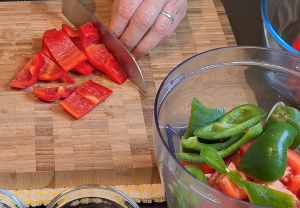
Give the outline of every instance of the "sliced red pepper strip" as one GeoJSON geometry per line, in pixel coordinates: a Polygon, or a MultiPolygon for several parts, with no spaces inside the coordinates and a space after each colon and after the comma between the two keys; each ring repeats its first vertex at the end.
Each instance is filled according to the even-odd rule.
{"type": "Polygon", "coordinates": [[[40,52],[39,52],[35,54],[35,55],[24,67],[16,76],[12,81],[10,84],[11,87],[20,88],[22,89],[25,88],[29,87],[36,83],[39,71],[41,69],[45,62],[40,52]]]}
{"type": "Polygon", "coordinates": [[[93,80],[88,80],[87,82],[80,86],[80,88],[84,88],[85,89],[95,96],[96,98],[100,100],[100,102],[103,102],[107,97],[111,95],[113,91],[99,84],[92,81],[93,80]]]}
{"type": "MultiPolygon", "coordinates": [[[[69,36],[72,41],[78,48],[78,49],[82,50],[81,43],[80,33],[79,30],[74,30],[69,26],[65,24],[63,24],[62,27],[63,31],[69,36]]],[[[77,65],[74,69],[74,71],[76,71],[82,74],[87,75],[91,74],[94,69],[94,67],[90,64],[88,60],[85,61],[77,65]]]]}
{"type": "Polygon", "coordinates": [[[57,80],[64,77],[66,81],[68,84],[72,84],[76,82],[59,66],[55,63],[49,58],[46,55],[42,54],[43,57],[45,61],[45,63],[41,69],[39,71],[38,76],[38,80],[45,80],[52,81],[57,80]]]}
{"type": "Polygon", "coordinates": [[[78,37],[80,33],[79,30],[73,30],[70,26],[66,24],[62,24],[62,30],[70,37],[78,37]]]}
{"type": "Polygon", "coordinates": [[[91,44],[93,45],[89,45],[85,50],[85,53],[89,60],[91,64],[99,70],[103,72],[111,79],[115,82],[119,84],[121,84],[125,82],[127,78],[117,61],[114,57],[107,49],[103,44],[97,44],[99,45],[91,44]]]}
{"type": "Polygon", "coordinates": [[[57,31],[56,29],[52,29],[50,30],[46,30],[43,35],[42,40],[42,53],[44,54],[53,61],[55,61],[55,60],[47,46],[45,42],[45,40],[49,37],[50,37],[56,33],[57,31]]]}
{"type": "Polygon", "coordinates": [[[78,48],[78,49],[82,50],[81,44],[80,31],[78,30],[74,30],[69,26],[65,24],[63,24],[62,27],[63,31],[69,36],[71,40],[78,48]]]}
{"type": "Polygon", "coordinates": [[[100,42],[100,36],[93,24],[90,22],[89,22],[85,24],[81,26],[80,25],[79,32],[80,30],[81,44],[82,50],[83,50],[87,49],[85,48],[92,44],[99,44],[100,42]]]}
{"type": "Polygon", "coordinates": [[[79,87],[68,97],[64,100],[60,102],[60,106],[76,119],[79,119],[85,115],[102,102],[109,97],[112,93],[113,92],[109,89],[96,83],[91,80],[90,80],[85,83],[79,87]]]}
{"type": "Polygon", "coordinates": [[[58,87],[52,87],[48,88],[42,87],[33,87],[33,89],[35,96],[43,100],[48,101],[55,101],[61,98],[65,98],[72,94],[75,90],[75,88],[69,87],[64,87],[60,86],[58,87]]]}
{"type": "Polygon", "coordinates": [[[61,101],[59,105],[66,111],[75,118],[79,119],[88,113],[99,104],[99,100],[94,96],[90,94],[87,90],[80,88],[76,90],[69,96],[69,97],[62,101],[61,101]]]}
{"type": "Polygon", "coordinates": [[[88,59],[87,58],[83,52],[78,49],[71,40],[66,34],[63,30],[58,30],[54,35],[49,37],[45,39],[45,42],[52,55],[55,59],[58,64],[66,71],[69,71],[75,67],[79,64],[83,62],[88,59]]]}
{"type": "Polygon", "coordinates": [[[90,61],[86,61],[82,62],[83,63],[77,65],[74,69],[74,71],[76,71],[82,74],[87,75],[91,74],[93,72],[94,68],[89,62],[90,61]]]}

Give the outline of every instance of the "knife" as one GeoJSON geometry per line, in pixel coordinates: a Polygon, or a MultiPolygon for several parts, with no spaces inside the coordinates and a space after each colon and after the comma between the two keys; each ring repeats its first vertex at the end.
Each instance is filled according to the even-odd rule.
{"type": "Polygon", "coordinates": [[[121,66],[126,75],[131,82],[144,93],[147,94],[146,88],[146,84],[141,70],[139,66],[134,58],[131,54],[122,44],[118,39],[114,37],[111,33],[97,18],[82,2],[81,0],[63,0],[62,12],[69,21],[77,28],[78,28],[88,22],[92,22],[100,35],[100,43],[104,44],[107,48],[115,57],[121,66]]]}

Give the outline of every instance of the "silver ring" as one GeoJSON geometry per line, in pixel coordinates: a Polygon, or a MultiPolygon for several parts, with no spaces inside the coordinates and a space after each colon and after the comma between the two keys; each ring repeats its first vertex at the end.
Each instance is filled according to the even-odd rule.
{"type": "Polygon", "coordinates": [[[164,15],[165,16],[171,20],[172,24],[174,23],[174,19],[173,16],[166,12],[161,11],[160,14],[164,15]]]}

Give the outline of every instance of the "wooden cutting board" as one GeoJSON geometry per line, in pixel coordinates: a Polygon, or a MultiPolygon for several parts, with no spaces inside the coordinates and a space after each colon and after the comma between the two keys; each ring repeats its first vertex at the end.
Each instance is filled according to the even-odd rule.
{"type": "MultiPolygon", "coordinates": [[[[198,53],[214,48],[235,45],[235,41],[223,7],[219,0],[188,0],[188,7],[186,16],[170,38],[158,46],[142,59],[138,61],[146,79],[148,91],[147,97],[141,93],[128,81],[122,85],[117,85],[99,71],[94,71],[90,76],[81,76],[75,73],[68,73],[76,80],[75,87],[90,79],[115,91],[107,100],[82,119],[76,120],[63,110],[58,104],[59,102],[46,103],[35,97],[31,87],[23,90],[10,89],[9,84],[14,77],[34,54],[41,49],[41,38],[45,30],[54,28],[59,29],[63,23],[71,25],[61,12],[61,1],[17,2],[0,2],[0,69],[1,73],[0,96],[0,187],[4,189],[22,189],[67,187],[90,183],[96,183],[106,185],[120,185],[160,183],[153,147],[152,120],[155,94],[160,84],[169,71],[184,60],[198,53]]],[[[90,1],[88,6],[104,24],[108,25],[112,0],[90,1]]],[[[65,85],[64,80],[54,82],[37,82],[37,86],[52,86],[65,85]]]]}

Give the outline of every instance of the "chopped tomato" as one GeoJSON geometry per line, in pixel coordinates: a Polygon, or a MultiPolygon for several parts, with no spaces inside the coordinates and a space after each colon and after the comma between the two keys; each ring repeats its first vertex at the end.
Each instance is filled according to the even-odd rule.
{"type": "Polygon", "coordinates": [[[279,179],[283,184],[287,186],[287,185],[291,183],[291,176],[293,176],[294,172],[292,168],[288,162],[286,168],[286,169],[283,176],[282,175],[281,179],[279,179]]]}
{"type": "MultiPolygon", "coordinates": [[[[235,198],[240,199],[247,199],[248,197],[247,193],[245,189],[241,188],[237,185],[227,176],[222,174],[220,179],[220,183],[223,194],[224,193],[235,198]]],[[[236,170],[236,168],[235,164],[231,162],[228,166],[229,169],[232,170],[236,170]]],[[[248,177],[243,173],[239,171],[238,171],[241,175],[244,180],[250,180],[250,178],[248,177]]]]}
{"type": "Polygon", "coordinates": [[[60,106],[76,119],[77,119],[81,118],[106,99],[112,94],[112,91],[107,88],[96,83],[91,80],[90,80],[85,83],[79,87],[68,97],[64,100],[60,102],[60,106]]]}
{"type": "Polygon", "coordinates": [[[223,193],[224,193],[232,197],[239,199],[247,199],[248,197],[247,192],[243,189],[241,188],[233,182],[232,181],[230,178],[225,175],[221,175],[220,182],[221,188],[223,193]]]}
{"type": "Polygon", "coordinates": [[[300,36],[298,36],[294,42],[293,41],[292,48],[293,48],[299,52],[300,52],[300,36]]]}
{"type": "Polygon", "coordinates": [[[180,160],[180,162],[183,166],[188,165],[193,165],[199,167],[203,172],[205,174],[213,173],[215,171],[212,167],[205,163],[195,163],[182,160],[180,160]]]}
{"type": "Polygon", "coordinates": [[[91,64],[99,70],[103,72],[111,79],[115,82],[119,84],[121,84],[125,82],[127,78],[125,74],[115,58],[114,57],[107,49],[103,44],[97,44],[99,45],[91,44],[85,49],[85,53],[89,60],[91,64]]]}
{"type": "MultiPolygon", "coordinates": [[[[236,166],[237,166],[241,159],[239,152],[236,152],[231,155],[225,158],[224,157],[224,161],[227,166],[232,163],[236,166]]],[[[216,181],[217,181],[221,174],[222,173],[218,173],[220,172],[214,170],[214,172],[209,176],[208,181],[209,185],[212,186],[213,186],[216,181]]]]}
{"type": "Polygon", "coordinates": [[[52,81],[57,80],[64,77],[66,81],[68,84],[72,84],[76,82],[59,66],[55,63],[49,58],[46,55],[42,54],[43,58],[44,58],[45,62],[43,66],[39,71],[38,76],[38,80],[45,80],[52,81]]]}
{"type": "Polygon", "coordinates": [[[89,45],[94,44],[100,44],[100,36],[93,24],[90,22],[89,22],[85,24],[81,26],[80,26],[79,30],[80,32],[81,42],[81,46],[82,50],[85,50],[89,45]]]}
{"type": "Polygon", "coordinates": [[[64,87],[60,86],[58,87],[52,87],[48,88],[42,87],[33,87],[34,92],[35,96],[43,100],[48,101],[55,101],[61,98],[65,98],[72,94],[74,92],[75,88],[68,87],[64,87]]]}
{"type": "Polygon", "coordinates": [[[236,152],[232,154],[231,155],[225,158],[224,157],[224,161],[227,166],[231,163],[232,163],[236,166],[238,165],[241,159],[240,153],[238,152],[236,152]]]}
{"type": "Polygon", "coordinates": [[[36,83],[39,71],[41,69],[45,62],[40,52],[39,52],[35,54],[35,55],[25,66],[15,77],[10,84],[11,87],[20,88],[22,89],[25,88],[29,87],[36,83]]]}
{"type": "Polygon", "coordinates": [[[216,179],[212,186],[213,188],[221,192],[222,192],[222,188],[220,182],[220,180],[223,178],[220,176],[223,176],[221,173],[218,178],[217,176],[216,179]]]}
{"type": "Polygon", "coordinates": [[[240,147],[240,155],[242,158],[247,150],[255,140],[251,140],[253,141],[250,141],[246,143],[240,147]]]}
{"type": "Polygon", "coordinates": [[[214,187],[215,184],[219,177],[220,177],[221,173],[215,170],[214,169],[214,173],[213,171],[210,176],[208,178],[208,184],[212,187],[214,187]]]}
{"type": "Polygon", "coordinates": [[[288,163],[289,163],[295,172],[296,175],[300,175],[300,155],[296,152],[290,149],[288,149],[287,156],[288,163]]]}
{"type": "Polygon", "coordinates": [[[87,60],[87,58],[82,51],[77,48],[71,40],[66,34],[63,30],[59,30],[53,35],[45,39],[45,42],[49,50],[56,61],[65,71],[69,71],[75,67],[79,64],[87,60]]]}
{"type": "MultiPolygon", "coordinates": [[[[295,194],[296,196],[300,200],[300,190],[297,191],[297,193],[295,194]]],[[[300,204],[299,205],[300,205],[300,204]]],[[[300,206],[299,207],[300,207],[300,206]]]]}
{"type": "Polygon", "coordinates": [[[291,183],[287,186],[287,190],[288,189],[295,194],[298,194],[296,193],[300,192],[300,175],[293,175],[295,176],[291,176],[291,183]]]}
{"type": "Polygon", "coordinates": [[[290,166],[291,166],[293,175],[292,175],[290,179],[291,183],[289,184],[287,184],[287,188],[295,194],[300,190],[300,155],[294,151],[290,149],[288,149],[287,156],[287,161],[290,166]]]}

